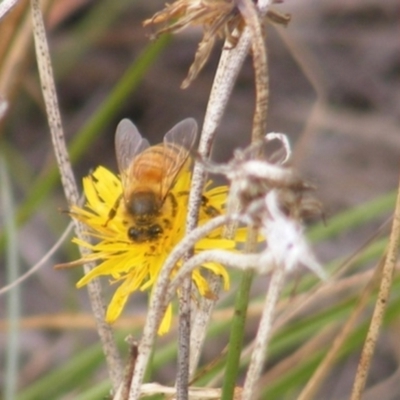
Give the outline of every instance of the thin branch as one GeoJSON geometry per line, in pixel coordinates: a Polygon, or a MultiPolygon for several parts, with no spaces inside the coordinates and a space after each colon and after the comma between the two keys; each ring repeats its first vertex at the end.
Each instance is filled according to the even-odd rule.
{"type": "Polygon", "coordinates": [[[269,78],[267,53],[263,31],[255,4],[250,0],[237,0],[237,4],[240,11],[246,22],[246,26],[250,29],[251,35],[252,55],[255,74],[255,85],[256,89],[255,110],[253,119],[252,142],[260,141],[266,133],[269,96],[269,78]]]}
{"type": "Polygon", "coordinates": [[[171,301],[176,291],[180,286],[185,276],[189,275],[196,268],[209,262],[213,262],[222,264],[228,267],[246,271],[247,270],[258,270],[261,261],[263,265],[263,273],[269,272],[272,268],[272,256],[262,257],[257,253],[235,254],[231,252],[219,250],[208,250],[210,251],[205,251],[193,257],[186,261],[172,281],[168,290],[168,294],[165,300],[168,304],[171,301]]]}
{"type": "Polygon", "coordinates": [[[168,304],[164,301],[170,281],[170,275],[177,262],[184,257],[187,252],[194,246],[197,241],[204,237],[217,228],[227,223],[232,218],[224,215],[215,218],[186,235],[170,254],[165,262],[154,287],[147,317],[139,347],[138,357],[136,363],[130,391],[129,400],[137,400],[140,396],[140,389],[155,338],[161,319],[164,314],[168,304]]]}
{"type": "MultiPolygon", "coordinates": [[[[221,395],[221,390],[216,388],[202,388],[190,387],[188,393],[190,400],[219,400],[221,395]]],[[[141,390],[143,395],[147,396],[156,395],[166,395],[175,398],[177,392],[175,387],[169,387],[154,383],[149,384],[143,384],[141,390]]]]}
{"type": "MultiPolygon", "coordinates": [[[[179,294],[179,315],[178,336],[177,375],[176,383],[177,393],[177,400],[188,400],[189,398],[190,356],[191,319],[191,303],[192,281],[191,276],[186,276],[181,285],[181,290],[179,294]]],[[[190,257],[193,250],[189,249],[186,257],[190,257]]]]}
{"type": "MultiPolygon", "coordinates": [[[[196,308],[192,314],[192,332],[196,332],[196,334],[191,334],[190,339],[190,348],[189,371],[189,376],[192,381],[194,379],[201,355],[207,332],[207,328],[210,320],[210,318],[215,306],[215,300],[201,295],[199,307],[196,308]]],[[[213,273],[209,273],[207,278],[209,289],[212,293],[218,294],[221,289],[222,281],[221,277],[216,275],[213,273]]]]}
{"type": "Polygon", "coordinates": [[[9,12],[10,12],[12,8],[16,5],[19,0],[1,0],[0,5],[0,20],[9,12]]]}
{"type": "Polygon", "coordinates": [[[8,109],[8,103],[0,94],[0,120],[4,117],[8,109]]]}
{"type": "Polygon", "coordinates": [[[254,398],[256,386],[260,378],[263,366],[266,358],[269,339],[271,335],[272,322],[277,303],[284,283],[284,279],[287,271],[281,266],[277,266],[272,276],[267,295],[264,309],[255,341],[255,344],[242,393],[242,400],[250,400],[254,398]]]}
{"type": "Polygon", "coordinates": [[[74,225],[72,221],[71,221],[64,231],[60,238],[57,241],[43,257],[31,268],[17,279],[8,285],[7,285],[0,289],[0,296],[13,288],[23,282],[36,272],[55,254],[62,244],[66,239],[72,230],[74,225]]]}
{"type": "MultiPolygon", "coordinates": [[[[233,49],[228,41],[225,42],[225,47],[222,53],[211,91],[203,125],[199,147],[199,154],[206,159],[210,152],[217,128],[220,123],[240,70],[247,55],[252,42],[254,33],[249,26],[246,26],[240,37],[236,45],[233,49]]],[[[202,191],[206,180],[206,174],[203,165],[197,162],[194,168],[192,182],[189,199],[189,208],[187,222],[187,232],[193,230],[197,224],[198,213],[199,211],[202,191]]],[[[199,317],[199,323],[195,317],[195,333],[204,339],[192,338],[190,351],[194,358],[190,362],[191,377],[194,372],[204,341],[205,335],[204,331],[208,325],[203,322],[211,317],[212,307],[209,300],[204,300],[207,304],[207,311],[203,310],[209,315],[199,317]]],[[[271,3],[271,0],[258,0],[258,7],[261,19],[266,13],[271,3]]],[[[266,108],[266,104],[262,98],[263,94],[261,92],[261,104],[266,108]]],[[[218,283],[212,282],[211,285],[215,285],[218,283]]],[[[212,279],[218,280],[220,278],[216,277],[212,279]]],[[[265,134],[265,127],[263,124],[263,129],[265,134]]],[[[259,115],[257,110],[257,119],[259,115]]]]}
{"type": "MultiPolygon", "coordinates": [[[[263,138],[266,132],[268,107],[269,89],[268,65],[266,47],[264,41],[263,30],[260,23],[258,12],[254,3],[249,0],[237,0],[237,5],[242,15],[251,34],[252,55],[255,75],[255,86],[256,92],[255,107],[252,130],[251,142],[253,146],[263,138]]],[[[249,271],[243,274],[235,303],[235,314],[232,323],[232,329],[229,342],[229,347],[226,366],[226,377],[223,384],[223,399],[228,399],[232,398],[235,385],[239,372],[240,355],[243,344],[247,310],[250,299],[250,290],[255,272],[249,271]]],[[[249,230],[246,242],[245,252],[252,252],[256,250],[258,233],[258,229],[253,228],[249,230]]],[[[232,187],[229,198],[229,204],[235,211],[243,206],[239,197],[236,185],[241,183],[232,182],[232,187]]],[[[258,151],[252,155],[257,158],[261,157],[261,146],[258,151]]],[[[231,235],[235,227],[232,225],[227,233],[231,235]]],[[[271,314],[275,311],[272,308],[271,314]]]]}
{"type": "Polygon", "coordinates": [[[339,333],[335,335],[333,342],[323,360],[320,364],[299,395],[297,400],[310,400],[314,399],[316,394],[340,353],[340,350],[352,331],[355,324],[368,304],[372,293],[376,288],[379,277],[381,273],[383,264],[381,262],[378,268],[376,268],[373,275],[371,276],[351,314],[342,328],[339,333]]]}
{"type": "Polygon", "coordinates": [[[360,399],[364,390],[368,373],[378,337],[383,318],[389,299],[393,276],[398,255],[400,239],[400,184],[399,182],[398,192],[391,233],[387,250],[387,253],[383,269],[382,278],[374,311],[369,329],[359,363],[351,397],[351,400],[356,400],[360,399]]]}
{"type": "MultiPolygon", "coordinates": [[[[70,206],[78,203],[79,197],[77,187],[69,159],[65,141],[59,109],[53,73],[45,29],[41,10],[39,0],[31,0],[31,7],[34,33],[36,56],[38,64],[40,78],[53,145],[57,161],[66,198],[70,206]]],[[[94,314],[97,324],[97,329],[102,343],[108,366],[108,369],[114,390],[117,388],[122,376],[122,365],[110,326],[105,323],[105,307],[102,299],[100,283],[97,279],[88,285],[89,296],[94,314]]],[[[75,222],[75,228],[76,234],[80,239],[84,240],[84,228],[79,222],[75,222]]],[[[91,265],[84,265],[86,274],[91,270],[91,265]]]]}
{"type": "Polygon", "coordinates": [[[136,340],[130,335],[125,339],[129,347],[129,354],[127,364],[125,368],[124,377],[122,384],[120,385],[118,393],[115,395],[113,400],[128,400],[129,396],[129,392],[134,369],[138,353],[138,344],[136,340]]]}

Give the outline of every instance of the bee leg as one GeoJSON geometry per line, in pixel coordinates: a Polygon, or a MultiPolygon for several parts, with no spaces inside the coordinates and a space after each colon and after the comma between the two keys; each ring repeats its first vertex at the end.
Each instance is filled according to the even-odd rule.
{"type": "Polygon", "coordinates": [[[107,227],[108,223],[115,217],[120,203],[122,198],[122,193],[116,200],[113,206],[110,210],[108,216],[108,218],[103,226],[103,227],[107,227]]]}
{"type": "Polygon", "coordinates": [[[220,213],[216,208],[211,205],[209,205],[209,201],[207,197],[203,195],[202,196],[201,201],[201,205],[203,210],[206,214],[207,216],[212,218],[220,215],[220,213]]]}
{"type": "Polygon", "coordinates": [[[170,192],[168,195],[169,198],[171,202],[172,210],[172,216],[175,217],[177,213],[178,204],[176,199],[174,195],[170,192]]]}

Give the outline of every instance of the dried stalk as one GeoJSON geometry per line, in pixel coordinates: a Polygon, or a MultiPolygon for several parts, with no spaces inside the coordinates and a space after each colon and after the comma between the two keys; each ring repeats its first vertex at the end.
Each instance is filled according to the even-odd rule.
{"type": "MultiPolygon", "coordinates": [[[[249,0],[238,0],[237,4],[240,11],[250,32],[252,49],[253,63],[255,74],[255,80],[256,94],[251,141],[253,145],[258,141],[261,141],[266,132],[269,93],[268,80],[268,68],[267,55],[263,32],[255,4],[249,0]]],[[[243,345],[244,333],[244,327],[251,286],[253,278],[253,272],[250,271],[243,274],[235,306],[235,316],[232,323],[233,328],[230,337],[226,369],[227,379],[224,380],[223,393],[223,398],[226,399],[233,396],[234,387],[239,371],[240,355],[238,351],[243,345]]],[[[258,228],[253,228],[249,230],[245,247],[245,252],[252,252],[256,250],[258,233],[258,228]]],[[[242,207],[238,198],[236,189],[234,189],[236,183],[232,181],[232,186],[229,198],[229,206],[231,211],[236,211],[242,207]]],[[[227,230],[228,235],[232,235],[236,227],[232,225],[227,230]]],[[[253,154],[256,157],[262,154],[253,154]]],[[[251,384],[251,380],[247,381],[251,384]]]]}
{"type": "Polygon", "coordinates": [[[170,275],[177,262],[194,246],[197,241],[204,237],[217,228],[229,222],[230,217],[224,215],[215,218],[186,235],[170,254],[164,264],[153,290],[150,305],[138,350],[138,354],[128,400],[135,400],[139,399],[141,391],[141,386],[147,365],[161,319],[164,314],[168,304],[165,300],[169,284],[170,275]]]}
{"type": "Polygon", "coordinates": [[[249,270],[258,270],[264,273],[270,272],[272,268],[272,258],[269,253],[266,257],[256,253],[252,254],[232,254],[232,252],[215,250],[211,250],[209,251],[205,251],[198,255],[192,257],[181,267],[178,273],[174,278],[169,287],[168,292],[164,300],[168,304],[173,298],[178,288],[180,287],[183,280],[186,276],[190,275],[192,271],[207,262],[213,262],[220,263],[232,268],[239,269],[244,271],[249,270]],[[259,268],[262,263],[263,268],[259,268]]]}
{"type": "Polygon", "coordinates": [[[285,269],[278,265],[273,274],[270,283],[264,309],[260,322],[251,359],[242,393],[242,400],[250,400],[254,398],[255,390],[257,384],[259,380],[266,357],[266,351],[271,333],[272,321],[277,303],[283,286],[286,273],[285,269]]]}
{"type": "MultiPolygon", "coordinates": [[[[176,400],[187,400],[189,399],[190,359],[190,348],[191,326],[191,304],[192,280],[190,274],[182,281],[182,285],[179,297],[179,314],[178,337],[177,376],[176,383],[177,393],[176,400]]],[[[188,252],[185,257],[187,260],[193,253],[193,249],[188,249],[188,252]]]]}
{"type": "Polygon", "coordinates": [[[237,0],[238,7],[245,20],[246,24],[250,31],[251,36],[252,54],[255,76],[256,97],[255,102],[255,110],[253,119],[252,142],[260,141],[266,133],[269,96],[269,81],[268,62],[264,36],[263,31],[255,4],[250,0],[237,0]]]}
{"type": "Polygon", "coordinates": [[[23,274],[19,276],[16,280],[0,289],[0,296],[14,288],[14,287],[19,285],[26,280],[32,275],[36,273],[40,268],[46,264],[50,259],[59,249],[71,232],[74,225],[71,221],[57,241],[39,261],[23,274]]]}
{"type": "Polygon", "coordinates": [[[17,4],[18,0],[2,0],[0,3],[0,20],[9,12],[10,12],[13,7],[17,4]]]}
{"type": "MultiPolygon", "coordinates": [[[[148,396],[160,395],[171,396],[167,398],[176,398],[177,391],[175,387],[169,387],[165,386],[155,383],[151,383],[142,385],[142,391],[143,395],[148,396]]],[[[189,390],[189,396],[191,400],[219,400],[221,397],[221,390],[213,388],[201,388],[191,387],[189,390]]]]}
{"type": "MultiPolygon", "coordinates": [[[[48,121],[51,133],[53,146],[60,172],[64,192],[69,205],[73,205],[78,203],[79,197],[77,187],[69,159],[65,141],[59,109],[47,39],[41,10],[39,0],[31,0],[31,6],[35,44],[36,56],[38,65],[42,91],[45,103],[48,121]]],[[[107,362],[109,375],[114,389],[115,390],[120,382],[122,374],[122,366],[110,326],[105,321],[105,307],[102,299],[100,283],[96,280],[88,286],[89,296],[97,325],[97,329],[100,337],[107,362]]],[[[85,241],[84,233],[84,228],[79,222],[75,222],[76,236],[85,241]]],[[[91,270],[91,265],[84,265],[85,274],[91,270]]]]}
{"type": "Polygon", "coordinates": [[[378,337],[384,314],[389,300],[390,290],[392,284],[393,274],[398,256],[400,240],[400,182],[399,184],[398,193],[391,232],[384,265],[383,269],[382,278],[374,311],[359,363],[351,396],[351,400],[356,400],[360,399],[364,390],[368,373],[378,337]]]}
{"type": "MultiPolygon", "coordinates": [[[[214,135],[232,91],[235,81],[252,41],[252,32],[246,27],[234,48],[223,51],[212,89],[204,123],[199,148],[200,155],[204,157],[209,155],[214,135]]],[[[167,261],[160,275],[153,293],[153,297],[142,339],[139,348],[139,354],[131,387],[130,400],[138,398],[140,391],[140,386],[151,349],[156,331],[163,309],[157,308],[159,299],[164,297],[168,286],[169,270],[167,261]]],[[[191,280],[186,278],[181,289],[182,295],[180,303],[180,317],[179,343],[180,349],[178,363],[177,398],[182,400],[188,397],[188,371],[190,328],[190,306],[191,280]]],[[[200,163],[196,163],[193,175],[189,201],[189,207],[187,227],[188,236],[196,228],[201,197],[205,181],[205,172],[203,167],[200,163]]],[[[265,14],[271,1],[260,1],[261,15],[265,14]]],[[[203,340],[197,340],[194,345],[200,350],[203,340]]],[[[262,118],[266,118],[265,114],[259,114],[262,118]]],[[[265,103],[261,101],[261,109],[265,103]]],[[[198,362],[190,364],[195,366],[198,362]]],[[[206,330],[205,324],[202,330],[206,330]]],[[[176,260],[171,266],[175,265],[176,260]]],[[[194,352],[198,355],[199,351],[194,352]]],[[[264,130],[262,127],[259,131],[264,130]]]]}
{"type": "MultiPolygon", "coordinates": [[[[269,287],[262,316],[256,338],[254,347],[243,390],[243,400],[251,400],[255,395],[256,389],[266,357],[268,345],[272,332],[272,324],[276,307],[284,282],[285,275],[295,269],[298,264],[302,264],[306,266],[320,277],[321,279],[326,280],[326,275],[311,252],[303,235],[301,224],[284,214],[280,208],[280,202],[277,189],[271,189],[260,202],[260,207],[256,214],[261,220],[261,232],[267,239],[267,249],[270,253],[275,267],[269,287]]],[[[247,164],[255,163],[255,161],[249,161],[247,164]]]]}
{"type": "Polygon", "coordinates": [[[127,364],[125,368],[124,379],[118,390],[118,393],[114,396],[113,400],[128,400],[129,396],[129,392],[134,369],[138,353],[138,345],[136,341],[130,334],[125,340],[129,346],[129,354],[127,364]]]}
{"type": "MultiPolygon", "coordinates": [[[[210,154],[212,143],[218,126],[221,120],[238,74],[245,58],[247,54],[250,43],[250,36],[249,32],[246,28],[241,36],[237,45],[233,49],[223,50],[210,95],[200,140],[199,147],[199,154],[205,158],[210,154]]],[[[197,367],[205,337],[207,326],[216,301],[204,299],[200,306],[199,317],[195,316],[192,330],[197,335],[191,335],[181,338],[186,341],[190,339],[190,354],[181,355],[185,357],[189,356],[187,363],[180,368],[190,370],[190,376],[192,377],[197,367]],[[206,316],[201,314],[206,312],[206,316]]],[[[196,163],[194,167],[192,182],[189,199],[188,213],[186,231],[190,232],[196,227],[197,223],[201,197],[206,178],[206,173],[202,164],[196,163]]],[[[184,293],[190,297],[191,288],[190,287],[191,281],[188,277],[185,281],[183,288],[184,293]]],[[[219,277],[215,277],[210,284],[217,290],[219,277]]],[[[185,307],[184,314],[188,313],[185,307]]],[[[178,370],[178,376],[182,373],[178,370]]]]}
{"type": "MultiPolygon", "coordinates": [[[[259,133],[266,134],[266,110],[268,99],[267,89],[268,85],[268,74],[266,60],[266,52],[261,29],[258,19],[255,23],[252,12],[245,11],[245,17],[250,24],[246,26],[234,48],[230,48],[227,40],[221,57],[211,91],[204,121],[199,147],[199,153],[204,158],[209,155],[216,131],[221,120],[234,86],[237,77],[251,45],[253,46],[253,59],[256,77],[256,107],[253,124],[253,136],[259,137],[259,133]],[[260,66],[261,60],[264,60],[264,65],[260,66]]],[[[208,324],[215,301],[206,299],[202,299],[200,310],[194,320],[193,331],[197,333],[191,337],[190,354],[190,375],[192,378],[197,366],[203,345],[208,324]]],[[[200,163],[196,163],[193,173],[193,177],[189,200],[189,207],[187,227],[188,233],[197,225],[197,217],[200,205],[201,194],[206,180],[206,174],[203,167],[200,163]]],[[[272,1],[268,0],[259,0],[258,5],[259,12],[261,17],[266,14],[272,1]]],[[[212,277],[211,286],[218,287],[219,277],[212,277]]],[[[231,237],[234,227],[230,227],[226,234],[231,237]]],[[[250,8],[254,11],[254,6],[247,3],[246,9],[250,8]]]]}
{"type": "Polygon", "coordinates": [[[4,100],[0,94],[0,121],[4,117],[8,109],[8,103],[5,99],[4,100]]]}
{"type": "Polygon", "coordinates": [[[340,350],[352,331],[355,324],[368,304],[372,293],[376,287],[379,277],[381,273],[383,264],[382,263],[375,269],[374,273],[370,278],[350,316],[346,321],[340,332],[336,334],[333,342],[329,349],[328,353],[326,355],[311,378],[310,378],[298,397],[298,400],[310,400],[314,399],[316,394],[337,358],[340,350]]]}

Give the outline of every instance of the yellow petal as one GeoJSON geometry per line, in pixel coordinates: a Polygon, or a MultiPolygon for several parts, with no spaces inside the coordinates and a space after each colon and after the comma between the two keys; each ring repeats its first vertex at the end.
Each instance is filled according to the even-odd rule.
{"type": "Polygon", "coordinates": [[[162,336],[168,332],[170,328],[172,320],[172,306],[170,303],[167,308],[161,323],[158,331],[158,335],[162,336]]]}
{"type": "Polygon", "coordinates": [[[106,322],[112,323],[118,318],[122,311],[127,301],[130,294],[131,294],[130,285],[131,283],[129,277],[120,285],[114,294],[110,303],[107,309],[106,318],[106,322]]]}
{"type": "MultiPolygon", "coordinates": [[[[168,255],[184,236],[188,201],[191,182],[191,171],[183,169],[171,191],[176,201],[175,212],[173,216],[168,214],[168,207],[164,210],[159,222],[164,224],[162,217],[170,222],[170,226],[165,224],[163,233],[159,239],[150,242],[136,243],[129,239],[127,231],[134,222],[132,216],[127,213],[124,207],[119,207],[117,201],[123,191],[120,179],[106,168],[99,166],[91,176],[84,178],[83,184],[87,202],[84,208],[75,206],[71,208],[70,216],[88,225],[88,234],[94,243],[83,240],[74,239],[75,243],[92,251],[92,253],[84,256],[80,261],[99,261],[98,265],[78,281],[77,287],[82,287],[96,277],[105,276],[111,277],[110,282],[119,284],[108,307],[106,318],[107,322],[114,322],[120,315],[130,295],[136,290],[151,290],[168,255]],[[117,206],[116,215],[109,221],[110,211],[117,206]]],[[[235,240],[222,239],[222,228],[218,228],[205,238],[199,241],[195,247],[196,253],[206,249],[235,249],[237,241],[245,241],[245,229],[239,228],[235,240]]],[[[206,223],[212,215],[206,208],[210,206],[216,209],[216,214],[222,213],[225,207],[226,197],[229,188],[225,186],[208,189],[212,185],[208,182],[204,194],[208,204],[200,209],[200,224],[206,223]]],[[[201,274],[201,267],[193,271],[192,278],[201,295],[208,297],[212,296],[207,279],[201,274]]],[[[221,265],[214,263],[207,263],[204,267],[223,278],[225,290],[229,288],[229,276],[227,270],[221,265]]],[[[158,334],[165,334],[170,328],[172,317],[172,306],[169,305],[164,316],[158,334]]],[[[173,273],[177,272],[179,265],[177,265],[173,273]]]]}

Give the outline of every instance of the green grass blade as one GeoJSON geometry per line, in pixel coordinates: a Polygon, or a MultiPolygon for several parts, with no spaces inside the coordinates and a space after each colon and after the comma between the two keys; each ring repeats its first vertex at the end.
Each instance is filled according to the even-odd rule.
{"type": "Polygon", "coordinates": [[[235,311],[231,326],[231,331],[226,362],[226,366],[222,390],[222,400],[229,400],[233,398],[237,380],[239,374],[240,358],[244,339],[246,323],[246,318],[247,310],[250,298],[250,291],[252,284],[254,275],[254,271],[244,271],[235,306],[235,311]]]}
{"type": "MultiPolygon", "coordinates": [[[[4,400],[14,400],[18,383],[19,355],[19,346],[20,341],[19,328],[19,323],[21,312],[21,305],[20,301],[21,297],[20,287],[18,284],[7,293],[7,316],[8,326],[6,340],[5,372],[4,387],[4,400]]],[[[18,256],[18,245],[17,230],[14,215],[12,188],[8,173],[8,169],[6,163],[2,154],[0,154],[0,196],[3,209],[5,234],[6,236],[6,264],[5,268],[7,277],[6,281],[10,283],[14,282],[19,276],[20,272],[18,256]]]]}
{"type": "Polygon", "coordinates": [[[344,211],[328,220],[326,224],[321,223],[313,227],[308,230],[308,237],[313,241],[320,241],[333,238],[359,226],[360,226],[383,214],[392,212],[394,208],[397,193],[396,191],[392,191],[368,202],[362,204],[349,210],[344,211]]]}
{"type": "Polygon", "coordinates": [[[104,361],[104,356],[99,345],[97,344],[91,348],[78,352],[71,360],[55,370],[48,373],[48,374],[26,388],[17,396],[17,400],[56,399],[61,398],[61,394],[69,391],[73,388],[77,388],[81,384],[87,384],[94,370],[98,368],[104,361]]]}

